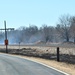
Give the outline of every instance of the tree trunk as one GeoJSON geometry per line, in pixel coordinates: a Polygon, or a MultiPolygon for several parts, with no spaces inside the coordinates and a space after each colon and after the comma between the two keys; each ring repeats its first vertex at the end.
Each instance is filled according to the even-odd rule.
{"type": "Polygon", "coordinates": [[[66,41],[69,42],[69,37],[67,35],[66,41]]]}
{"type": "Polygon", "coordinates": [[[74,45],[75,43],[75,36],[74,38],[74,45]]]}
{"type": "Polygon", "coordinates": [[[66,28],[66,42],[69,42],[69,33],[66,28]]]}

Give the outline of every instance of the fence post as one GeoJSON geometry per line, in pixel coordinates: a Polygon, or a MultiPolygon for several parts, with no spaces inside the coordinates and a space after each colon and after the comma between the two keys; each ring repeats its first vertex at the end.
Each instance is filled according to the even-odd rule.
{"type": "Polygon", "coordinates": [[[59,47],[57,47],[57,61],[59,62],[60,61],[59,58],[59,47]]]}

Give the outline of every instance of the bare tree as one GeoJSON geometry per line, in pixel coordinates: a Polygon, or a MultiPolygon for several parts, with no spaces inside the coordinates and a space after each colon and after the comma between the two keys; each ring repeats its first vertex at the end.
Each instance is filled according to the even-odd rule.
{"type": "Polygon", "coordinates": [[[59,19],[60,30],[59,30],[61,34],[61,36],[67,41],[65,42],[69,42],[70,36],[70,30],[71,20],[70,22],[71,17],[68,15],[63,15],[65,16],[61,16],[59,19]]]}
{"type": "Polygon", "coordinates": [[[70,26],[71,30],[71,34],[74,39],[74,44],[75,42],[75,16],[71,17],[71,28],[70,26]]]}
{"type": "Polygon", "coordinates": [[[48,27],[45,23],[40,29],[42,35],[44,40],[46,41],[44,42],[49,42],[47,41],[52,42],[53,38],[53,27],[49,26],[48,27]]]}

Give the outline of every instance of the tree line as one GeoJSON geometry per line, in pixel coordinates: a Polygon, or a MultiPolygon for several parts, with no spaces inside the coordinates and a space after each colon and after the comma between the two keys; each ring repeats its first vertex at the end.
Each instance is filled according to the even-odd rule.
{"type": "MultiPolygon", "coordinates": [[[[74,42],[75,44],[75,16],[65,15],[64,15],[60,17],[57,25],[55,26],[57,27],[51,26],[49,26],[45,24],[43,25],[39,28],[35,25],[31,25],[28,27],[21,27],[13,31],[11,30],[12,31],[7,31],[8,35],[9,42],[14,43],[34,43],[38,41],[43,41],[47,43],[48,42],[53,42],[51,43],[55,42],[53,43],[57,42],[55,43],[62,42],[74,42]]],[[[4,32],[0,32],[0,41],[1,43],[3,39],[4,41],[4,32]]]]}

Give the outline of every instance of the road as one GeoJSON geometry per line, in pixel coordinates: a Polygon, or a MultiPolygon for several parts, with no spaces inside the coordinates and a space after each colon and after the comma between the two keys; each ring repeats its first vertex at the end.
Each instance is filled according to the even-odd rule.
{"type": "Polygon", "coordinates": [[[7,54],[0,54],[0,75],[66,75],[64,74],[63,74],[57,71],[52,69],[40,64],[33,62],[29,60],[18,57],[9,55],[7,54]]]}

